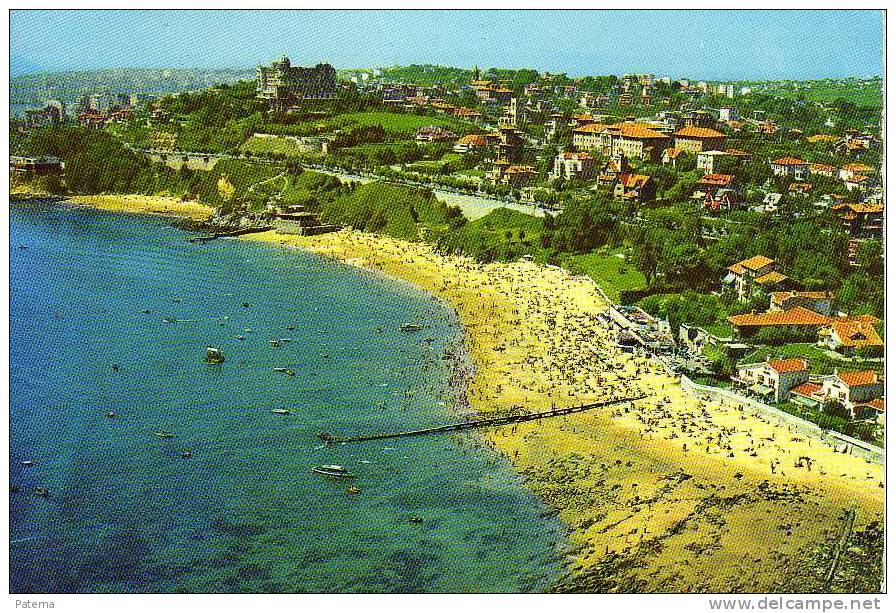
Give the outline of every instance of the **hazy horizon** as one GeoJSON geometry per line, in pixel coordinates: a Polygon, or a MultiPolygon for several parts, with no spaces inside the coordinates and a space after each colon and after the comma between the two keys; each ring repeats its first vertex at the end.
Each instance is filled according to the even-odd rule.
{"type": "Polygon", "coordinates": [[[543,72],[563,72],[575,76],[649,72],[662,76],[710,80],[799,80],[883,76],[883,21],[880,11],[355,11],[67,11],[13,10],[10,19],[10,76],[81,70],[143,68],[209,70],[245,70],[287,54],[297,64],[331,63],[339,69],[381,68],[398,65],[427,64],[462,67],[532,68],[543,72]]]}

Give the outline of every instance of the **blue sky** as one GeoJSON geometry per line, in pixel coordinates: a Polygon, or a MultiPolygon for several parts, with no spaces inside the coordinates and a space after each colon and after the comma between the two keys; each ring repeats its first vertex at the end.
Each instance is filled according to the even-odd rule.
{"type": "Polygon", "coordinates": [[[266,63],[285,53],[298,65],[327,61],[340,68],[420,63],[489,67],[526,67],[575,75],[649,71],[661,76],[719,79],[799,78],[882,75],[882,16],[876,11],[360,11],[14,11],[11,15],[11,75],[37,71],[124,67],[234,68],[266,63]]]}

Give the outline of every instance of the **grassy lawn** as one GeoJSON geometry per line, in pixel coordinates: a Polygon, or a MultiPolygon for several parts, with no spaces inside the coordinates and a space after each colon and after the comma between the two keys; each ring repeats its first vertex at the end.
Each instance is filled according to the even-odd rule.
{"type": "Polygon", "coordinates": [[[449,117],[420,116],[409,114],[372,111],[345,114],[327,120],[332,128],[358,126],[366,126],[381,125],[388,133],[395,134],[413,135],[421,127],[432,125],[441,126],[454,131],[460,135],[477,130],[477,127],[473,124],[449,117]]]}
{"type": "Polygon", "coordinates": [[[292,157],[306,154],[298,144],[291,139],[283,137],[259,137],[253,136],[240,146],[240,151],[246,152],[255,155],[260,155],[281,154],[292,157]]]}
{"type": "Polygon", "coordinates": [[[619,292],[625,290],[644,289],[646,285],[646,280],[643,274],[632,264],[617,256],[623,250],[615,250],[607,254],[593,253],[581,255],[568,256],[561,264],[575,274],[584,274],[590,276],[606,293],[613,302],[619,302],[619,292]]]}
{"type": "Polygon", "coordinates": [[[766,92],[772,95],[785,98],[796,98],[801,95],[808,100],[826,102],[830,102],[838,98],[842,98],[857,105],[878,107],[882,106],[883,97],[881,88],[870,83],[859,84],[814,82],[804,89],[777,88],[766,92]]]}
{"type": "Polygon", "coordinates": [[[719,321],[712,324],[700,324],[699,326],[708,332],[722,338],[728,338],[732,337],[734,331],[731,325],[725,321],[719,321]]]}
{"type": "Polygon", "coordinates": [[[759,347],[746,355],[739,363],[755,363],[764,361],[768,355],[777,358],[804,357],[810,361],[811,374],[832,374],[835,367],[844,370],[874,370],[882,373],[882,364],[878,362],[839,360],[832,358],[822,349],[811,343],[791,343],[779,346],[759,347]]]}

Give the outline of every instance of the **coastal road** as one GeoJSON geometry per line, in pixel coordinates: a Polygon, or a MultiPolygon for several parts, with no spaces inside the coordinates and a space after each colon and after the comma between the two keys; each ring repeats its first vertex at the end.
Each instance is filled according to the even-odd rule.
{"type": "MultiPolygon", "coordinates": [[[[385,181],[430,188],[437,198],[449,205],[457,206],[468,220],[476,220],[499,208],[506,208],[537,217],[544,217],[546,209],[533,205],[447,190],[416,182],[403,182],[373,174],[357,175],[312,164],[302,164],[303,167],[313,171],[337,177],[343,182],[353,182],[364,184],[376,181],[385,181]]],[[[187,160],[201,159],[206,166],[213,166],[219,159],[231,159],[270,164],[282,164],[281,161],[254,156],[199,152],[171,151],[144,148],[128,145],[130,149],[148,156],[158,162],[171,163],[175,161],[183,164],[187,160]]]]}

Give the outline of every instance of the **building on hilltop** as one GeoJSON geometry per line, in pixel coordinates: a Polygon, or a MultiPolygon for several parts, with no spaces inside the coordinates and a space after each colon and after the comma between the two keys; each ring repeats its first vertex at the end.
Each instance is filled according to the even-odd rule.
{"type": "Polygon", "coordinates": [[[257,79],[257,97],[268,101],[274,110],[283,110],[305,101],[335,99],[337,86],[335,69],[329,64],[318,64],[313,67],[293,67],[286,56],[269,66],[259,66],[256,71],[257,79]]]}

